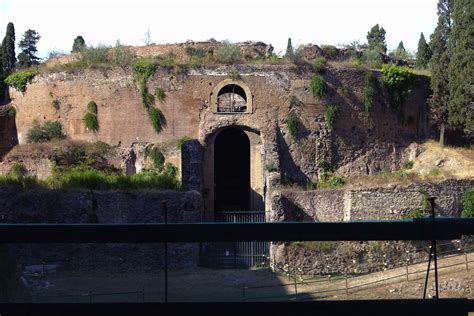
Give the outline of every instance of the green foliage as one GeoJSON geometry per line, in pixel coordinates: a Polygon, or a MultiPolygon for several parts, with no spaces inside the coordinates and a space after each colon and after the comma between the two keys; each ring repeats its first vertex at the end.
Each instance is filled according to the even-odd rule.
{"type": "Polygon", "coordinates": [[[241,57],[240,54],[240,49],[238,45],[232,44],[228,41],[223,41],[221,45],[219,46],[215,52],[215,56],[218,62],[226,64],[233,64],[239,62],[241,57]]]}
{"type": "Polygon", "coordinates": [[[123,67],[128,66],[132,64],[136,57],[136,56],[133,50],[129,47],[122,45],[118,39],[115,46],[112,51],[113,55],[112,61],[115,65],[123,67]]]}
{"type": "Polygon", "coordinates": [[[196,48],[192,46],[186,46],[185,51],[188,56],[193,57],[202,58],[206,56],[209,52],[207,50],[200,48],[196,48]]]}
{"type": "Polygon", "coordinates": [[[336,57],[338,52],[336,47],[332,45],[321,45],[321,48],[324,56],[328,58],[334,58],[336,57]]]}
{"type": "Polygon", "coordinates": [[[461,217],[468,218],[474,218],[474,187],[469,188],[471,189],[466,190],[464,194],[463,209],[461,213],[461,217]]]}
{"type": "Polygon", "coordinates": [[[288,38],[286,51],[285,53],[285,57],[289,59],[289,60],[293,60],[294,58],[295,53],[294,49],[292,45],[292,41],[291,38],[288,38]]]}
{"type": "Polygon", "coordinates": [[[323,76],[319,74],[314,74],[311,79],[310,86],[312,93],[314,97],[322,98],[326,95],[327,86],[323,76]]]}
{"type": "Polygon", "coordinates": [[[165,121],[164,117],[162,113],[159,109],[154,107],[150,107],[148,111],[150,120],[152,124],[152,126],[157,133],[161,132],[164,126],[165,121]]]}
{"type": "Polygon", "coordinates": [[[405,219],[409,219],[422,218],[426,216],[426,212],[422,209],[413,209],[402,215],[402,218],[405,219]]]}
{"type": "Polygon", "coordinates": [[[162,102],[166,99],[166,95],[165,91],[161,88],[160,87],[156,87],[155,90],[155,96],[158,101],[162,102]]]}
{"type": "Polygon", "coordinates": [[[98,110],[97,105],[95,101],[91,101],[87,104],[87,108],[88,112],[85,115],[83,119],[86,129],[90,131],[95,132],[99,129],[99,124],[97,114],[98,114],[98,110]]]}
{"type": "Polygon", "coordinates": [[[19,59],[18,64],[21,67],[28,67],[39,64],[39,59],[41,59],[36,56],[37,50],[36,46],[41,37],[39,33],[34,30],[28,29],[24,34],[18,45],[22,51],[17,58],[19,59]]]}
{"type": "Polygon", "coordinates": [[[436,167],[432,169],[431,169],[428,174],[428,175],[432,177],[436,177],[439,176],[440,172],[440,169],[436,167]]]}
{"type": "Polygon", "coordinates": [[[431,206],[429,200],[430,196],[428,192],[425,189],[421,188],[417,191],[422,195],[422,209],[420,210],[425,211],[430,210],[431,206]]]}
{"type": "Polygon", "coordinates": [[[389,65],[383,65],[381,70],[382,76],[381,80],[383,85],[388,89],[390,97],[390,104],[396,108],[403,104],[407,95],[414,78],[414,75],[412,71],[406,67],[399,67],[391,64],[389,65]]]}
{"type": "Polygon", "coordinates": [[[97,105],[94,100],[90,101],[87,105],[87,110],[91,113],[95,115],[97,115],[98,111],[97,105]]]}
{"type": "Polygon", "coordinates": [[[405,161],[402,166],[404,170],[405,169],[412,169],[414,165],[414,162],[409,160],[407,161],[405,161]]]}
{"type": "Polygon", "coordinates": [[[32,128],[28,130],[27,135],[27,139],[28,143],[45,142],[54,139],[59,139],[64,138],[62,131],[62,127],[60,122],[56,121],[46,121],[42,126],[38,121],[34,121],[32,128]]]}
{"type": "Polygon", "coordinates": [[[423,33],[421,33],[420,38],[418,43],[418,47],[416,55],[416,66],[419,68],[423,68],[421,69],[427,68],[431,58],[431,50],[429,46],[426,41],[423,33]]]}
{"type": "Polygon", "coordinates": [[[432,53],[431,64],[431,75],[430,86],[432,93],[430,100],[431,111],[433,120],[438,124],[443,126],[448,124],[448,102],[449,98],[448,77],[448,73],[446,70],[449,68],[450,56],[448,48],[448,41],[451,30],[452,17],[452,0],[440,0],[438,4],[438,23],[432,36],[430,45],[432,53]]]}
{"type": "Polygon", "coordinates": [[[176,149],[181,150],[182,150],[182,147],[184,143],[190,140],[192,140],[192,138],[188,136],[185,136],[181,138],[177,141],[176,145],[176,149]]]}
{"type": "Polygon", "coordinates": [[[272,163],[269,163],[265,165],[265,170],[268,172],[274,172],[278,171],[277,167],[272,163]]]}
{"type": "Polygon", "coordinates": [[[288,115],[287,120],[288,130],[291,137],[295,138],[297,133],[299,121],[298,117],[295,112],[290,112],[288,115]]]}
{"type": "Polygon", "coordinates": [[[61,109],[60,108],[60,101],[58,99],[54,99],[51,104],[53,108],[55,108],[57,110],[61,109]]]}
{"type": "Polygon", "coordinates": [[[87,113],[86,113],[83,119],[86,129],[90,131],[95,132],[99,129],[99,125],[97,117],[95,114],[89,112],[87,113]]]}
{"type": "Polygon", "coordinates": [[[344,177],[340,176],[335,173],[336,168],[328,163],[324,157],[319,157],[318,162],[319,174],[317,182],[311,184],[311,188],[320,189],[335,188],[339,187],[344,186],[346,182],[344,177]]]}
{"type": "Polygon", "coordinates": [[[82,52],[86,47],[86,46],[85,42],[82,36],[77,36],[74,40],[72,49],[71,53],[82,52]]]}
{"type": "Polygon", "coordinates": [[[364,76],[363,98],[364,112],[367,115],[369,115],[371,107],[372,107],[373,103],[374,92],[373,81],[373,76],[371,72],[366,72],[364,76]]]}
{"type": "Polygon", "coordinates": [[[324,73],[326,69],[326,65],[327,63],[325,58],[323,57],[318,57],[320,58],[316,58],[313,62],[313,70],[317,73],[324,73]]]}
{"type": "Polygon", "coordinates": [[[15,66],[16,61],[15,50],[15,34],[14,25],[11,21],[7,25],[6,33],[1,45],[1,62],[3,71],[8,72],[12,70],[15,66]]]}
{"type": "Polygon", "coordinates": [[[370,50],[374,50],[380,52],[386,53],[387,49],[385,40],[385,36],[386,32],[383,27],[380,27],[379,24],[374,25],[367,34],[367,38],[368,44],[370,50]]]}
{"type": "Polygon", "coordinates": [[[452,29],[448,39],[450,59],[448,70],[448,86],[449,90],[448,113],[448,121],[451,126],[461,129],[472,138],[474,134],[474,109],[473,105],[474,59],[474,6],[471,0],[454,0],[452,29]]]}
{"type": "Polygon", "coordinates": [[[153,145],[155,146],[148,146],[145,150],[145,151],[144,155],[145,159],[149,159],[154,162],[153,163],[154,167],[160,169],[164,166],[165,158],[159,147],[160,146],[153,145]]]}
{"type": "Polygon", "coordinates": [[[16,113],[16,108],[14,106],[10,106],[7,110],[7,115],[11,117],[15,117],[17,112],[16,113]]]}
{"type": "Polygon", "coordinates": [[[367,65],[373,67],[378,68],[383,64],[383,60],[379,50],[372,49],[366,49],[368,50],[364,50],[363,55],[362,53],[361,61],[367,65]]]}
{"type": "Polygon", "coordinates": [[[227,74],[230,79],[235,80],[240,79],[241,76],[239,72],[235,67],[231,67],[228,71],[227,74]]]}
{"type": "Polygon", "coordinates": [[[109,58],[108,53],[110,47],[100,43],[97,47],[89,46],[80,51],[81,57],[81,62],[84,66],[89,67],[107,64],[111,63],[109,58]]]}
{"type": "Polygon", "coordinates": [[[393,56],[391,56],[397,60],[407,60],[410,56],[404,47],[403,41],[400,41],[400,42],[397,48],[393,53],[393,56]]]}
{"type": "Polygon", "coordinates": [[[339,109],[337,105],[328,105],[325,112],[325,119],[328,127],[331,131],[333,129],[335,120],[339,112],[339,109]]]}
{"type": "Polygon", "coordinates": [[[349,95],[349,90],[346,85],[341,84],[338,88],[337,90],[340,95],[346,97],[350,96],[349,95]]]}
{"type": "Polygon", "coordinates": [[[45,180],[46,184],[49,188],[54,189],[84,188],[96,190],[118,189],[123,190],[133,190],[149,188],[150,189],[169,189],[178,190],[181,188],[181,184],[169,170],[162,172],[147,170],[131,176],[109,174],[103,171],[87,168],[79,167],[60,172],[56,172],[53,176],[45,180]]]}
{"type": "Polygon", "coordinates": [[[26,91],[26,87],[28,82],[29,84],[34,77],[35,77],[36,73],[28,71],[19,71],[21,72],[16,72],[12,74],[5,78],[4,82],[10,86],[23,93],[26,91]]]}
{"type": "Polygon", "coordinates": [[[18,179],[23,178],[27,175],[27,170],[24,164],[16,162],[16,163],[13,164],[8,174],[8,175],[18,179]]]}

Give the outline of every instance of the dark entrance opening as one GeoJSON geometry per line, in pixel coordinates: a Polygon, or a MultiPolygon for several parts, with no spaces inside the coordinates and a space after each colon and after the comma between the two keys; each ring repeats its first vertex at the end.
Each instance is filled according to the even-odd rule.
{"type": "Polygon", "coordinates": [[[229,128],[219,133],[215,139],[214,148],[214,172],[215,194],[215,209],[216,213],[230,211],[249,211],[250,181],[250,142],[248,137],[242,130],[235,128],[229,128]]]}

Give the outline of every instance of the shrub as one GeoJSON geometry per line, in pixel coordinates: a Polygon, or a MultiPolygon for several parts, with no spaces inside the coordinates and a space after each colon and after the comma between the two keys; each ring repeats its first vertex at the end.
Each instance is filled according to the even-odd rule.
{"type": "Polygon", "coordinates": [[[61,109],[60,108],[60,103],[58,99],[54,99],[51,104],[53,108],[55,108],[57,110],[61,109]]]}
{"type": "Polygon", "coordinates": [[[97,115],[98,112],[97,105],[95,102],[96,101],[90,101],[87,105],[87,110],[91,113],[97,115]]]}
{"type": "Polygon", "coordinates": [[[337,90],[339,94],[345,97],[348,97],[349,95],[349,90],[345,85],[341,85],[337,90]]]}
{"type": "Polygon", "coordinates": [[[236,63],[240,61],[240,47],[227,41],[224,41],[220,47],[215,51],[215,56],[218,62],[220,62],[226,64],[231,64],[236,63]]]}
{"type": "Polygon", "coordinates": [[[374,93],[373,82],[373,77],[371,72],[367,72],[364,76],[363,98],[364,110],[365,114],[368,115],[372,106],[373,102],[374,93]]]}
{"type": "Polygon", "coordinates": [[[474,187],[469,188],[464,194],[464,196],[463,209],[461,213],[461,217],[468,218],[473,218],[474,216],[474,187]]]}
{"type": "Polygon", "coordinates": [[[115,65],[122,66],[126,66],[131,65],[136,56],[134,52],[130,47],[124,46],[121,44],[119,40],[118,39],[115,46],[113,49],[113,62],[115,65]]]}
{"type": "Polygon", "coordinates": [[[336,105],[328,105],[325,112],[325,119],[329,129],[332,130],[334,126],[334,122],[338,114],[339,110],[338,106],[336,105]]]}
{"type": "Polygon", "coordinates": [[[164,126],[165,121],[164,117],[162,113],[159,109],[154,107],[150,107],[148,111],[150,120],[152,124],[153,129],[158,133],[161,132],[164,126]]]}
{"type": "Polygon", "coordinates": [[[181,150],[182,150],[182,147],[184,143],[190,140],[192,140],[192,138],[187,136],[185,136],[181,138],[177,141],[176,145],[176,149],[181,150]]]}
{"type": "Polygon", "coordinates": [[[327,87],[324,79],[322,75],[318,74],[314,75],[313,76],[310,83],[310,87],[314,97],[316,97],[321,98],[325,96],[327,87]]]}
{"type": "Polygon", "coordinates": [[[163,154],[158,146],[150,146],[145,149],[145,159],[149,159],[154,162],[153,163],[155,168],[161,169],[163,166],[165,159],[165,158],[163,154]]]}
{"type": "Polygon", "coordinates": [[[412,169],[414,165],[414,162],[409,160],[404,162],[402,167],[404,168],[402,169],[412,169]]]}
{"type": "Polygon", "coordinates": [[[318,57],[320,58],[316,58],[313,62],[313,70],[317,73],[324,73],[326,69],[326,59],[322,57],[318,57]]]}
{"type": "Polygon", "coordinates": [[[235,80],[239,79],[241,77],[239,71],[234,67],[233,67],[228,70],[227,74],[230,79],[235,80]]]}
{"type": "Polygon", "coordinates": [[[90,131],[95,132],[99,129],[99,125],[98,120],[96,115],[89,112],[87,113],[86,113],[83,119],[86,129],[90,131]]]}
{"type": "Polygon", "coordinates": [[[28,71],[24,71],[20,72],[16,72],[10,75],[4,79],[4,82],[8,85],[23,93],[26,91],[26,87],[28,82],[29,84],[36,74],[36,73],[28,71]]]}
{"type": "Polygon", "coordinates": [[[413,72],[406,67],[399,67],[395,65],[391,64],[389,65],[383,65],[381,70],[382,76],[381,80],[383,85],[388,89],[390,100],[390,104],[395,108],[399,106],[404,102],[414,78],[413,72]]]}
{"type": "Polygon", "coordinates": [[[10,106],[7,110],[7,115],[11,117],[15,117],[16,115],[16,108],[14,106],[10,106]]]}
{"type": "Polygon", "coordinates": [[[208,53],[208,51],[204,49],[200,48],[196,48],[191,46],[186,46],[185,51],[188,56],[193,57],[201,58],[206,56],[208,53]]]}
{"type": "Polygon", "coordinates": [[[338,52],[336,47],[332,45],[321,45],[321,48],[323,52],[324,56],[331,58],[333,58],[337,56],[337,52],[338,52]]]}
{"type": "Polygon", "coordinates": [[[44,142],[48,141],[52,139],[59,139],[64,138],[62,131],[62,127],[60,122],[56,121],[50,122],[52,121],[45,121],[44,125],[40,125],[37,121],[34,121],[33,126],[27,133],[27,140],[29,143],[44,142]]]}
{"type": "Polygon", "coordinates": [[[363,62],[367,65],[378,68],[383,64],[383,60],[381,55],[379,51],[367,49],[363,53],[361,58],[362,62],[363,62]]]}
{"type": "Polygon", "coordinates": [[[27,170],[25,166],[21,163],[16,162],[16,163],[13,164],[8,174],[10,176],[18,179],[23,178],[27,175],[27,170]]]}
{"type": "Polygon", "coordinates": [[[298,118],[295,112],[290,112],[287,119],[287,122],[289,133],[291,136],[291,137],[295,138],[297,133],[298,127],[298,118]]]}
{"type": "Polygon", "coordinates": [[[140,82],[142,82],[146,83],[147,80],[155,73],[156,69],[156,65],[152,62],[150,60],[142,59],[137,59],[133,65],[133,67],[134,73],[140,84],[140,82]]]}
{"type": "Polygon", "coordinates": [[[414,209],[402,215],[403,220],[404,219],[408,219],[421,218],[426,216],[426,212],[422,209],[414,209]]]}
{"type": "Polygon", "coordinates": [[[97,47],[89,46],[80,51],[81,57],[81,62],[87,66],[91,66],[95,65],[106,64],[110,63],[110,58],[109,60],[108,52],[110,48],[111,47],[103,44],[99,44],[97,47]]]}
{"type": "Polygon", "coordinates": [[[165,92],[162,88],[158,87],[156,87],[155,92],[155,96],[158,101],[162,102],[164,101],[166,97],[166,93],[165,92]]]}

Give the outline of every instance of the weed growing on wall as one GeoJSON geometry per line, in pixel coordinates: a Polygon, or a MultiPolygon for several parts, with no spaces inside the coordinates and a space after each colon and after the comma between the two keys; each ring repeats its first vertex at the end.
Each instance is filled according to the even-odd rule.
{"type": "Polygon", "coordinates": [[[181,138],[176,142],[176,149],[181,150],[182,150],[182,145],[183,147],[184,143],[190,140],[192,140],[192,138],[188,136],[185,136],[181,138]]]}
{"type": "Polygon", "coordinates": [[[332,130],[334,126],[334,123],[339,112],[339,109],[337,105],[328,105],[325,112],[325,118],[327,125],[330,130],[332,130]]]}
{"type": "Polygon", "coordinates": [[[327,63],[325,58],[321,57],[317,58],[313,61],[313,70],[317,73],[324,73],[326,70],[326,65],[327,63]]]}
{"type": "Polygon", "coordinates": [[[223,41],[221,46],[216,50],[214,55],[218,62],[220,62],[226,64],[233,64],[239,62],[241,57],[240,54],[240,50],[239,46],[231,43],[227,41],[223,41]]]}
{"type": "Polygon", "coordinates": [[[326,95],[327,86],[323,76],[319,74],[314,74],[311,79],[310,86],[312,93],[314,97],[322,98],[326,95]]]}
{"type": "Polygon", "coordinates": [[[163,127],[165,124],[165,120],[164,116],[161,111],[157,108],[153,107],[150,107],[148,111],[149,117],[151,121],[153,129],[158,133],[162,131],[163,127]]]}
{"type": "Polygon", "coordinates": [[[473,218],[474,216],[474,187],[469,188],[464,194],[463,209],[461,213],[461,217],[469,218],[473,218]]]}
{"type": "Polygon", "coordinates": [[[298,127],[298,118],[295,112],[290,112],[287,119],[288,130],[291,137],[295,138],[297,133],[298,127]]]}
{"type": "Polygon", "coordinates": [[[53,108],[55,108],[57,110],[61,109],[60,108],[60,103],[58,99],[54,99],[51,104],[53,108]]]}
{"type": "Polygon", "coordinates": [[[83,119],[86,129],[90,131],[95,132],[99,129],[99,124],[97,116],[98,111],[97,106],[97,105],[94,101],[90,101],[87,106],[88,111],[85,115],[83,119]]]}
{"type": "Polygon", "coordinates": [[[160,87],[156,87],[155,91],[155,95],[156,99],[160,102],[162,102],[166,99],[166,95],[165,91],[161,88],[160,87]]]}
{"type": "Polygon", "coordinates": [[[152,161],[155,168],[160,169],[164,166],[165,158],[159,147],[159,146],[154,145],[146,148],[145,151],[144,155],[145,159],[149,159],[152,161]]]}
{"type": "Polygon", "coordinates": [[[4,79],[4,82],[8,85],[23,93],[26,91],[26,87],[28,83],[30,83],[36,74],[36,73],[28,71],[23,71],[19,72],[16,72],[10,75],[4,79]]]}
{"type": "Polygon", "coordinates": [[[363,98],[364,112],[367,115],[369,115],[371,107],[372,107],[373,103],[374,92],[373,83],[373,76],[371,72],[367,72],[364,76],[363,98]]]}

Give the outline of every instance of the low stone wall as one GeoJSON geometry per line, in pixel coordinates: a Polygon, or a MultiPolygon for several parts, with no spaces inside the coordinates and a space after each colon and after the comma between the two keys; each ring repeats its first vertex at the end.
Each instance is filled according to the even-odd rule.
{"type": "Polygon", "coordinates": [[[378,220],[399,219],[411,211],[422,208],[423,195],[420,191],[425,190],[430,196],[436,196],[436,214],[444,216],[458,216],[462,207],[464,192],[469,188],[474,186],[474,179],[465,179],[463,180],[447,180],[436,183],[428,183],[412,184],[405,186],[397,186],[360,189],[346,189],[303,191],[284,191],[274,194],[270,211],[272,220],[281,221],[336,221],[359,220],[378,220]]]}
{"type": "MultiPolygon", "coordinates": [[[[163,223],[164,214],[160,204],[164,200],[168,201],[168,222],[197,222],[201,220],[202,204],[200,193],[193,191],[185,192],[163,191],[111,191],[71,190],[23,189],[13,186],[0,186],[0,221],[10,223],[163,223]]],[[[61,269],[69,271],[100,271],[115,272],[138,271],[157,271],[163,268],[164,244],[144,244],[108,243],[106,244],[26,244],[10,245],[17,260],[23,266],[45,263],[58,263],[61,269]]],[[[178,244],[169,244],[169,267],[176,269],[194,267],[198,265],[199,248],[197,243],[182,243],[178,244]]]]}

